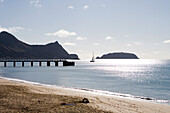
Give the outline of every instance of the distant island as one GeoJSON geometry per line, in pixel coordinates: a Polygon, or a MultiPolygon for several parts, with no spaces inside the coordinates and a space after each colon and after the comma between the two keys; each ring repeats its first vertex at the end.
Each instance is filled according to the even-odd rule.
{"type": "Polygon", "coordinates": [[[132,53],[118,52],[117,52],[115,53],[104,54],[104,55],[100,57],[96,57],[96,59],[140,59],[137,57],[138,56],[132,53]]]}
{"type": "Polygon", "coordinates": [[[79,59],[77,54],[69,54],[58,42],[58,41],[44,45],[30,45],[23,42],[19,40],[14,36],[11,34],[7,32],[4,31],[0,33],[0,58],[5,58],[5,59],[9,58],[18,59],[25,59],[23,58],[30,59],[79,59]]]}

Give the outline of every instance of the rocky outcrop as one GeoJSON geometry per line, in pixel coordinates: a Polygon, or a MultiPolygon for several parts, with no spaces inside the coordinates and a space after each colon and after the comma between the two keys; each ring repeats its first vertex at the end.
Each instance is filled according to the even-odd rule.
{"type": "Polygon", "coordinates": [[[104,54],[104,55],[100,57],[96,57],[96,59],[140,59],[137,57],[138,56],[132,53],[116,52],[118,53],[114,53],[104,54]]]}

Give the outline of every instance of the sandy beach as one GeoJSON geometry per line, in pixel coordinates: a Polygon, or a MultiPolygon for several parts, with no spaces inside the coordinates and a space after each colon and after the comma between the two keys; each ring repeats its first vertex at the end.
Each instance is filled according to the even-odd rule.
{"type": "Polygon", "coordinates": [[[47,112],[59,112],[57,113],[63,112],[67,113],[68,112],[88,113],[91,112],[95,113],[96,112],[101,113],[105,112],[120,113],[170,113],[170,106],[166,105],[140,101],[112,96],[108,96],[99,94],[96,94],[85,91],[74,90],[67,88],[54,87],[35,85],[31,84],[12,81],[4,79],[0,79],[0,111],[3,112],[47,112]],[[90,102],[91,103],[82,103],[83,98],[87,98],[90,102]],[[69,105],[61,105],[65,103],[69,105]]]}

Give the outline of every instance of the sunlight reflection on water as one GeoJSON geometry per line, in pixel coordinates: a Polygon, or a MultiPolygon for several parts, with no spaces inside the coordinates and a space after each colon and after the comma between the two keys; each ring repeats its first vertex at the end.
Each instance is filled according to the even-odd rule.
{"type": "Polygon", "coordinates": [[[142,82],[146,81],[151,78],[156,70],[155,66],[159,64],[160,65],[163,63],[157,60],[135,60],[127,60],[123,59],[119,60],[120,59],[113,60],[109,60],[105,59],[107,60],[97,60],[95,65],[94,63],[93,66],[87,69],[96,70],[96,72],[103,72],[103,74],[99,74],[98,76],[104,76],[115,77],[119,77],[127,79],[134,81],[142,82]]]}

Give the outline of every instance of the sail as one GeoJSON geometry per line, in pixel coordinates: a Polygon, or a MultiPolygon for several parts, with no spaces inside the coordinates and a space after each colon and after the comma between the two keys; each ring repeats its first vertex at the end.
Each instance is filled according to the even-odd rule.
{"type": "Polygon", "coordinates": [[[92,60],[89,62],[95,62],[94,53],[93,51],[93,53],[92,60]]]}

